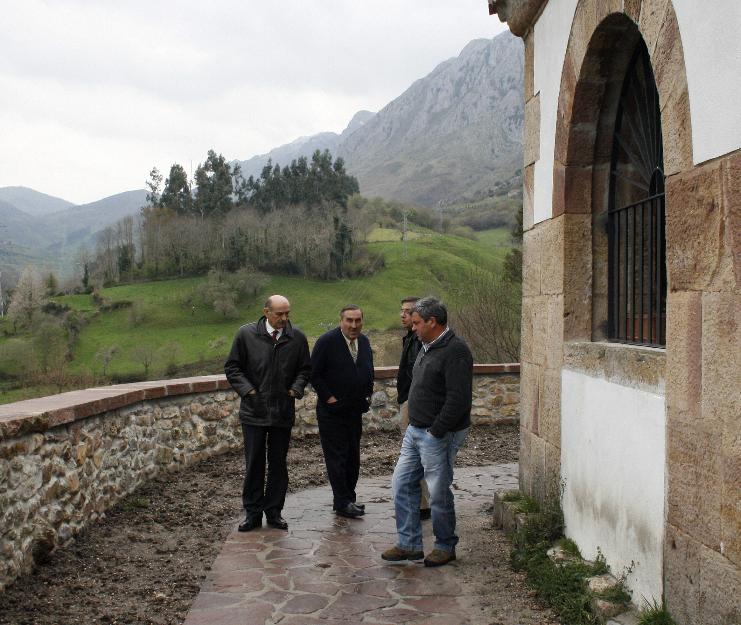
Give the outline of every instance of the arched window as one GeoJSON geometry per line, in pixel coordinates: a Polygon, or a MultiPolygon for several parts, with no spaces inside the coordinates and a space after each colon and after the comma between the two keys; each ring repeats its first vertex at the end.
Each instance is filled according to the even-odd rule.
{"type": "Polygon", "coordinates": [[[661,121],[658,95],[647,49],[640,40],[626,72],[617,109],[611,165],[608,216],[608,338],[613,341],[652,346],[664,346],[666,339],[666,272],[664,172],[661,121]]]}

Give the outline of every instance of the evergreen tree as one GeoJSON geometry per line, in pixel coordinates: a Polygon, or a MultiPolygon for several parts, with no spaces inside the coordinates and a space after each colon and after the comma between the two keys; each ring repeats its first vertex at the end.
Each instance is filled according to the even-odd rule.
{"type": "Polygon", "coordinates": [[[238,163],[233,166],[231,174],[232,176],[232,184],[237,204],[243,206],[247,204],[248,196],[248,184],[245,180],[242,174],[241,166],[238,163]]]}
{"type": "Polygon", "coordinates": [[[220,215],[226,215],[233,206],[232,172],[230,166],[222,154],[217,155],[213,150],[209,150],[207,158],[203,165],[199,165],[195,174],[196,193],[195,206],[201,217],[220,215]]]}
{"type": "Polygon", "coordinates": [[[146,184],[148,191],[146,197],[147,202],[149,206],[154,207],[159,205],[161,186],[163,178],[157,167],[153,167],[150,173],[150,177],[147,181],[146,184]]]}
{"type": "Polygon", "coordinates": [[[317,150],[312,156],[310,164],[305,157],[293,160],[290,165],[282,168],[268,160],[257,179],[251,176],[244,184],[244,197],[247,204],[263,214],[280,208],[302,204],[311,209],[327,203],[334,203],[346,209],[348,198],[359,191],[357,179],[347,174],[343,159],[339,158],[333,163],[331,154],[328,149],[323,152],[317,150]]]}
{"type": "Polygon", "coordinates": [[[171,209],[178,214],[187,214],[191,212],[192,208],[193,200],[186,172],[182,166],[178,164],[172,164],[169,177],[166,180],[159,202],[159,206],[171,209]]]}
{"type": "Polygon", "coordinates": [[[513,284],[522,282],[522,255],[523,225],[523,212],[521,207],[517,214],[515,223],[510,232],[512,241],[514,245],[507,254],[504,261],[503,271],[504,279],[513,284]]]}
{"type": "Polygon", "coordinates": [[[58,290],[58,286],[59,282],[56,276],[53,272],[49,272],[46,276],[44,280],[44,285],[46,289],[46,294],[49,296],[53,296],[57,294],[58,290]]]}

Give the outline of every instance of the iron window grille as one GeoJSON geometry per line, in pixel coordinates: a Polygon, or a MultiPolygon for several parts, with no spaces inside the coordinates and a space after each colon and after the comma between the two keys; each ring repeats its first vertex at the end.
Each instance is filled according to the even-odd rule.
{"type": "Polygon", "coordinates": [[[612,341],[663,348],[666,342],[666,296],[667,290],[665,228],[665,206],[663,152],[659,99],[647,49],[641,41],[631,60],[623,84],[616,117],[611,168],[608,216],[608,338],[612,341]]]}

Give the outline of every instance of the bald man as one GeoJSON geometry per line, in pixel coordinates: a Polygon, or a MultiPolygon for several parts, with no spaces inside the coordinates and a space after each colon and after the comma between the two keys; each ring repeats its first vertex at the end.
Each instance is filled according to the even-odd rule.
{"type": "Polygon", "coordinates": [[[281,515],[289,481],[286,461],[292,427],[295,421],[295,399],[302,397],[311,373],[310,357],[306,335],[289,323],[290,305],[289,300],[280,295],[273,295],[266,301],[261,318],[256,322],[242,326],[237,333],[225,366],[226,377],[241,399],[239,415],[243,433],[246,470],[242,496],[246,517],[238,529],[245,532],[261,527],[264,512],[268,526],[287,531],[288,525],[281,515]],[[265,479],[267,459],[267,480],[265,479]]]}

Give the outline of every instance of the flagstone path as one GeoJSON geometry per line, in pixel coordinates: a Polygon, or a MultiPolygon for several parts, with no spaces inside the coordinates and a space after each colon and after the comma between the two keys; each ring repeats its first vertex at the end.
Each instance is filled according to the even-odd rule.
{"type": "MultiPolygon", "coordinates": [[[[331,491],[326,487],[299,492],[288,497],[282,514],[290,524],[287,532],[265,527],[248,533],[240,533],[235,530],[229,535],[185,621],[185,625],[273,625],[356,624],[483,625],[492,622],[485,617],[486,594],[474,583],[476,572],[466,568],[466,537],[462,534],[455,562],[439,568],[426,568],[421,562],[387,563],[380,558],[381,551],[395,543],[396,535],[389,477],[361,480],[358,490],[359,500],[366,503],[366,515],[358,520],[338,517],[331,511],[331,491]]],[[[504,464],[481,467],[456,468],[454,488],[459,526],[465,517],[480,515],[491,503],[494,490],[517,488],[517,464],[504,464]]],[[[432,549],[431,522],[424,522],[425,551],[432,549]]]]}

